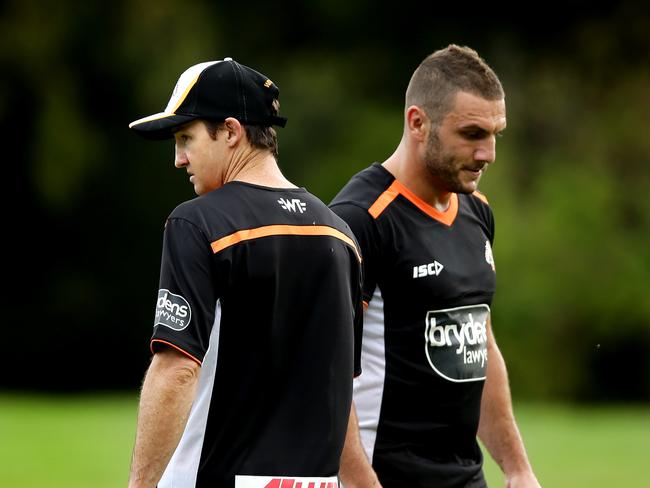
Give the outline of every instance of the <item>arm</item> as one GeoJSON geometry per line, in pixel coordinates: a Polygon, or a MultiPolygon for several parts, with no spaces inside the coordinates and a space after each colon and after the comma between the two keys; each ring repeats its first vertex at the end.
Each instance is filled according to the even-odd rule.
{"type": "Polygon", "coordinates": [[[481,405],[481,413],[478,433],[480,438],[493,458],[504,472],[507,488],[537,488],[541,487],[532,470],[514,417],[505,363],[496,343],[493,335],[490,321],[488,319],[488,359],[486,380],[481,405]]]}
{"type": "Polygon", "coordinates": [[[200,366],[196,362],[172,348],[164,348],[155,354],[145,377],[140,400],[137,430],[128,488],[154,488],[160,479],[180,439],[186,424],[195,395],[200,366]]]}
{"type": "Polygon", "coordinates": [[[365,453],[361,443],[359,431],[358,421],[354,404],[352,404],[351,409],[349,423],[344,446],[341,458],[340,477],[345,488],[364,488],[368,487],[381,488],[379,481],[365,453]]]}

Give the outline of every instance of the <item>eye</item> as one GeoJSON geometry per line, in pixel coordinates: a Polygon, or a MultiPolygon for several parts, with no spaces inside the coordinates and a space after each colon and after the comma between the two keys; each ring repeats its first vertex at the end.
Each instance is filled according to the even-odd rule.
{"type": "Polygon", "coordinates": [[[485,136],[485,132],[480,130],[470,130],[464,132],[464,136],[468,139],[473,140],[477,140],[482,138],[485,136]]]}

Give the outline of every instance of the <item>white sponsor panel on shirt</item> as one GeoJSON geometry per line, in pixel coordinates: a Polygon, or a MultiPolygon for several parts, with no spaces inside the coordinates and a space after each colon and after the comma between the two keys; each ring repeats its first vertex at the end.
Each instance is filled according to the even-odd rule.
{"type": "Polygon", "coordinates": [[[235,478],[235,488],[339,488],[338,477],[304,477],[280,476],[261,476],[237,475],[235,478]]]}
{"type": "Polygon", "coordinates": [[[427,312],[425,320],[425,351],[427,359],[430,365],[437,374],[447,380],[454,382],[484,381],[487,361],[487,324],[490,310],[487,304],[479,304],[448,309],[427,312]]]}
{"type": "Polygon", "coordinates": [[[191,320],[191,307],[185,298],[180,295],[175,294],[166,289],[160,289],[156,303],[155,320],[154,326],[159,325],[165,326],[177,331],[185,329],[189,324],[191,320]]]}

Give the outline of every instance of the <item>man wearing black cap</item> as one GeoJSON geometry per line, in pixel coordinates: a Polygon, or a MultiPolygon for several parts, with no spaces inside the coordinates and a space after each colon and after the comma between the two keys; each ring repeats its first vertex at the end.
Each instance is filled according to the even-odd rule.
{"type": "Polygon", "coordinates": [[[165,111],[133,122],[129,127],[148,139],[175,138],[175,167],[186,170],[199,197],[179,205],[166,220],[160,278],[151,348],[154,355],[143,384],[129,487],[148,487],[329,488],[338,487],[337,475],[350,406],[353,374],[359,374],[359,352],[353,337],[362,315],[360,256],[356,242],[347,225],[314,196],[287,181],[277,165],[277,137],[272,125],[285,126],[286,119],[278,115],[278,89],[271,79],[229,58],[192,66],[181,75],[165,111]]]}

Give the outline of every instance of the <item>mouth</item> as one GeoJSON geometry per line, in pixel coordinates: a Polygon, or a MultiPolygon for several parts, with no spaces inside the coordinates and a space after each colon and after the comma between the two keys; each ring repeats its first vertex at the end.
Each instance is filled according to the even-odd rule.
{"type": "Polygon", "coordinates": [[[464,168],[464,170],[468,172],[472,175],[476,177],[480,176],[484,168],[482,167],[476,169],[474,168],[464,168]]]}

